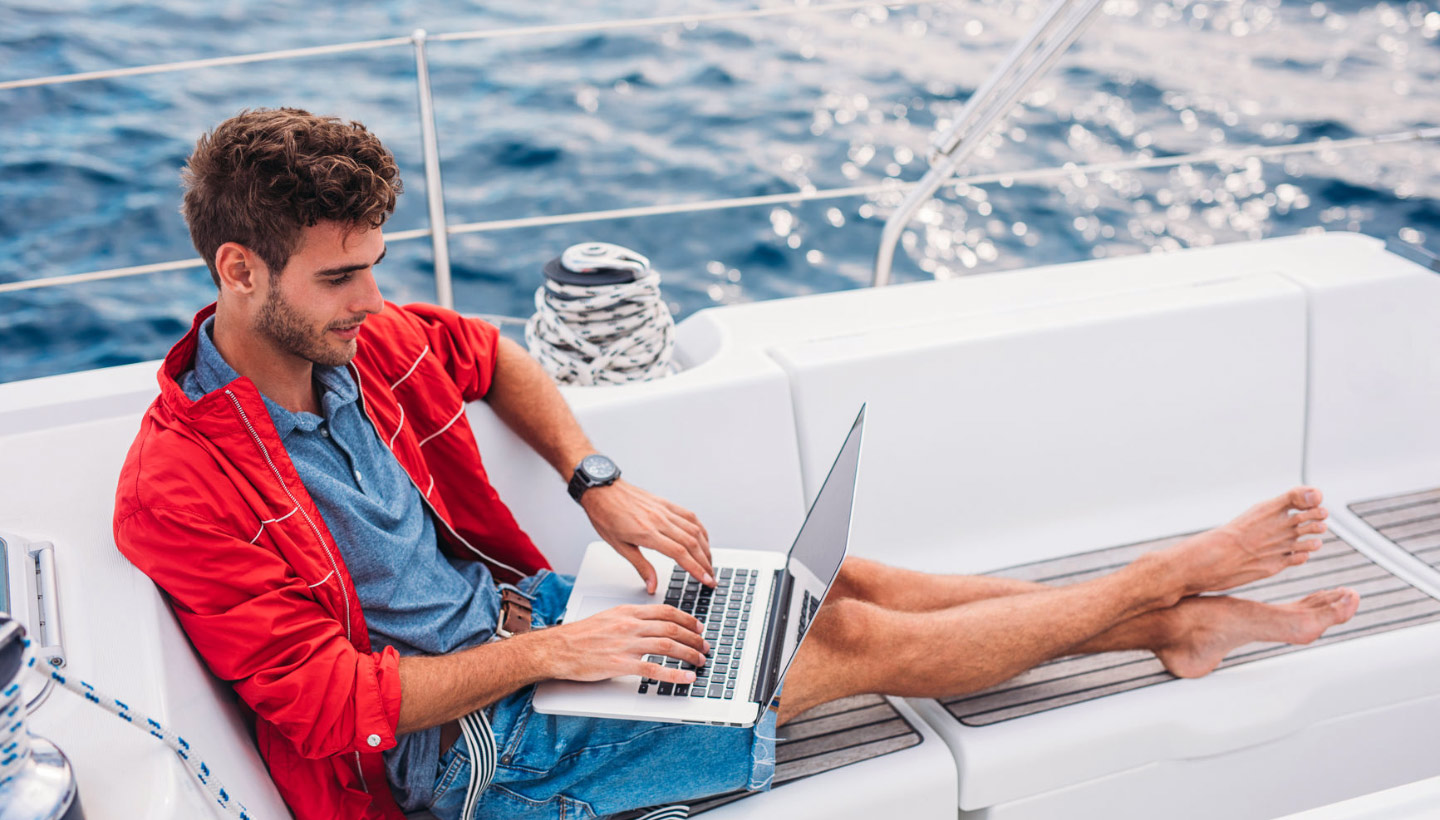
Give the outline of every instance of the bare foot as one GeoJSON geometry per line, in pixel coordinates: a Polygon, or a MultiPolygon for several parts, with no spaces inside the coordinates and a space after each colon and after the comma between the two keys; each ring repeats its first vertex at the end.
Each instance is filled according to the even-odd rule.
{"type": "Polygon", "coordinates": [[[1256,505],[1227,524],[1190,538],[1155,555],[1169,561],[1187,595],[1225,590],[1273,575],[1286,567],[1304,563],[1321,542],[1314,538],[1299,540],[1301,536],[1323,534],[1328,528],[1325,522],[1328,513],[1320,504],[1322,495],[1316,488],[1299,486],[1282,495],[1256,505]]]}
{"type": "Polygon", "coordinates": [[[1175,640],[1155,652],[1168,671],[1181,678],[1200,677],[1212,671],[1230,651],[1244,644],[1257,641],[1307,644],[1315,640],[1329,627],[1347,621],[1354,615],[1359,604],[1359,595],[1353,589],[1339,588],[1314,593],[1296,602],[1274,605],[1230,597],[1198,597],[1185,599],[1171,611],[1175,640]]]}

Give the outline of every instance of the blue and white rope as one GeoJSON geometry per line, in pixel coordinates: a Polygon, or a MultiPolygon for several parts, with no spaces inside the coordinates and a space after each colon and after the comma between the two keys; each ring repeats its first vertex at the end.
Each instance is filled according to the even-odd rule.
{"type": "MultiPolygon", "coordinates": [[[[253,816],[232,796],[185,739],[167,730],[157,721],[120,700],[110,697],[85,681],[70,678],[55,670],[48,670],[48,677],[52,681],[158,739],[172,749],[195,778],[228,814],[241,820],[253,820],[253,816]]],[[[25,726],[24,705],[20,699],[21,684],[18,676],[0,695],[0,704],[5,704],[0,710],[0,786],[19,773],[30,753],[29,734],[25,726]]],[[[22,639],[25,652],[24,669],[35,669],[36,663],[29,639],[22,639]]]]}
{"type": "Polygon", "coordinates": [[[675,337],[674,320],[659,291],[660,274],[649,270],[633,282],[591,286],[568,285],[548,279],[535,293],[536,312],[526,324],[526,344],[531,353],[558,382],[583,385],[623,384],[659,378],[670,373],[675,337]]]}

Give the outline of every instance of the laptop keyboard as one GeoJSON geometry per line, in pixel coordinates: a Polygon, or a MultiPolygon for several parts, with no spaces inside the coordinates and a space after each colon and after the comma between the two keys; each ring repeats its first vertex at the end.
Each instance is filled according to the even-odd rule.
{"type": "Polygon", "coordinates": [[[799,625],[797,631],[797,641],[803,638],[820,604],[820,599],[812,595],[806,590],[803,594],[802,604],[799,615],[799,625]]]}
{"type": "Polygon", "coordinates": [[[637,690],[641,694],[733,700],[751,607],[753,603],[758,570],[727,568],[716,568],[717,585],[712,590],[692,578],[681,568],[675,567],[664,602],[696,617],[704,626],[704,635],[711,648],[707,664],[698,670],[692,665],[667,656],[649,655],[644,660],[673,668],[696,671],[694,684],[676,684],[643,678],[637,690]]]}

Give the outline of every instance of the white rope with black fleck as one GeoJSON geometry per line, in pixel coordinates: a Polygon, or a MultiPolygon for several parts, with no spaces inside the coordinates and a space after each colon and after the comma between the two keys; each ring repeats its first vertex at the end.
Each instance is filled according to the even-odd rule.
{"type": "Polygon", "coordinates": [[[535,293],[536,312],[526,324],[526,341],[530,352],[553,378],[562,383],[585,385],[612,385],[651,380],[669,374],[674,346],[674,320],[660,293],[660,274],[649,270],[633,282],[592,286],[567,285],[548,279],[535,293]]]}
{"type": "MultiPolygon", "coordinates": [[[[89,702],[102,708],[161,741],[172,749],[199,783],[229,815],[244,820],[253,820],[253,816],[226,789],[184,738],[169,731],[152,718],[122,702],[103,693],[87,682],[70,678],[53,669],[39,673],[89,702]]],[[[0,693],[0,786],[19,773],[30,753],[30,735],[25,725],[24,705],[20,698],[21,683],[18,677],[0,693]]],[[[36,669],[36,659],[31,652],[31,640],[22,638],[25,656],[21,669],[36,669]]]]}

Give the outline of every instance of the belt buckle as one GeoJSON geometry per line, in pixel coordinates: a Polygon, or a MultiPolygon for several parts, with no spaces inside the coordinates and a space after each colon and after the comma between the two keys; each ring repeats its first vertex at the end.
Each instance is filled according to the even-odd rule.
{"type": "Polygon", "coordinates": [[[533,599],[509,584],[502,584],[500,588],[501,602],[496,633],[500,638],[506,638],[531,631],[532,625],[533,599]]]}

